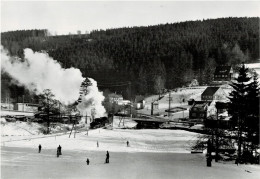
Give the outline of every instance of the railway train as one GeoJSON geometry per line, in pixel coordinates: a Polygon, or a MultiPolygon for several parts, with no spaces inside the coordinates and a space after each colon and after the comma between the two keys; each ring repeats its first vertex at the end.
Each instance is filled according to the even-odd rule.
{"type": "Polygon", "coordinates": [[[109,114],[108,117],[104,117],[96,118],[93,120],[94,121],[90,123],[90,128],[93,129],[103,127],[107,125],[112,123],[113,121],[113,115],[111,114],[109,114]]]}

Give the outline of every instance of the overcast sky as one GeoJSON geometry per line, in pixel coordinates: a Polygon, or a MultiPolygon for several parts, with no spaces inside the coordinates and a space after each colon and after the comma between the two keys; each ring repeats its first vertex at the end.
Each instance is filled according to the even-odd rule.
{"type": "Polygon", "coordinates": [[[260,16],[260,5],[259,1],[183,1],[145,1],[141,2],[135,1],[82,1],[75,2],[71,1],[9,1],[1,0],[1,31],[3,32],[12,30],[35,29],[47,29],[54,33],[61,34],[76,33],[78,29],[83,33],[97,29],[102,29],[122,27],[143,26],[170,23],[192,20],[199,20],[211,18],[230,17],[253,17],[260,16]]]}

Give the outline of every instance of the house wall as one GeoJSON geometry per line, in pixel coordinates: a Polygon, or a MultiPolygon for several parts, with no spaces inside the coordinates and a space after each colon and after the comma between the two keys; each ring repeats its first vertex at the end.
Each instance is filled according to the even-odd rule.
{"type": "Polygon", "coordinates": [[[214,74],[214,81],[230,81],[232,76],[232,74],[226,75],[220,75],[216,74],[215,76],[214,74]]]}
{"type": "Polygon", "coordinates": [[[136,103],[136,109],[143,109],[145,106],[145,101],[143,99],[143,101],[136,103]]]}
{"type": "Polygon", "coordinates": [[[201,99],[205,101],[220,100],[225,100],[227,97],[226,93],[220,88],[215,92],[216,93],[212,96],[209,96],[203,95],[202,94],[201,99]]]}
{"type": "Polygon", "coordinates": [[[220,90],[219,88],[213,96],[213,99],[216,100],[222,100],[226,99],[226,94],[220,87],[220,90]]]}
{"type": "Polygon", "coordinates": [[[213,96],[209,96],[203,95],[201,96],[201,100],[206,101],[212,101],[213,100],[213,96]]]}
{"type": "Polygon", "coordinates": [[[210,106],[208,106],[207,111],[207,117],[214,115],[216,115],[217,112],[216,105],[214,102],[211,102],[210,106]]]}
{"type": "Polygon", "coordinates": [[[191,119],[206,118],[207,117],[207,113],[205,109],[197,108],[193,109],[195,108],[193,106],[189,112],[189,118],[191,119]]]}
{"type": "Polygon", "coordinates": [[[116,102],[114,103],[117,103],[115,104],[122,103],[123,99],[122,97],[109,97],[109,101],[112,103],[116,102]]]}
{"type": "Polygon", "coordinates": [[[18,103],[14,105],[14,110],[28,112],[37,112],[38,110],[38,106],[34,106],[29,104],[23,103],[18,103]]]}
{"type": "Polygon", "coordinates": [[[1,103],[1,110],[14,110],[14,105],[11,103],[1,103]]]}

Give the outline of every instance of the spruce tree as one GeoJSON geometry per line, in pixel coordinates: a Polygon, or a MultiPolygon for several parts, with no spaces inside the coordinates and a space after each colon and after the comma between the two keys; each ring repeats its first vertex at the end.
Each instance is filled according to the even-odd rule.
{"type": "Polygon", "coordinates": [[[247,117],[245,121],[246,134],[247,142],[247,148],[251,153],[258,148],[259,142],[259,91],[258,78],[256,74],[254,74],[253,79],[253,81],[249,84],[248,88],[247,99],[247,104],[246,108],[247,112],[247,117]]]}
{"type": "Polygon", "coordinates": [[[247,112],[246,108],[249,82],[251,78],[248,75],[248,67],[247,69],[243,63],[240,69],[239,68],[239,73],[237,78],[230,84],[233,88],[233,90],[230,94],[230,98],[229,113],[232,117],[231,120],[236,128],[237,128],[238,142],[238,157],[240,160],[241,156],[241,147],[243,142],[242,139],[242,133],[245,129],[245,120],[247,116],[247,112]]]}

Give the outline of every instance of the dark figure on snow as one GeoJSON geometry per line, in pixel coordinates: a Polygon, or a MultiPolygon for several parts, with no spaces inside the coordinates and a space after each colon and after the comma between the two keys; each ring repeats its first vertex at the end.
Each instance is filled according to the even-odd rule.
{"type": "Polygon", "coordinates": [[[39,150],[39,154],[41,152],[41,148],[42,148],[41,144],[39,144],[38,148],[39,150]]]}
{"type": "Polygon", "coordinates": [[[235,160],[235,165],[236,163],[238,167],[239,161],[239,159],[237,157],[235,160]]]}
{"type": "Polygon", "coordinates": [[[127,147],[129,147],[129,141],[127,141],[127,147]]]}
{"type": "Polygon", "coordinates": [[[59,157],[59,147],[57,147],[57,157],[59,157]]]}
{"type": "Polygon", "coordinates": [[[210,154],[208,154],[206,155],[207,167],[211,167],[212,158],[210,154]]]}
{"type": "Polygon", "coordinates": [[[97,140],[97,147],[99,147],[99,144],[97,140]]]}
{"type": "Polygon", "coordinates": [[[87,164],[88,166],[90,162],[88,158],[87,158],[86,162],[87,164]]]}
{"type": "Polygon", "coordinates": [[[107,150],[106,158],[106,162],[104,163],[109,163],[109,156],[110,158],[109,153],[107,150]]]}
{"type": "Polygon", "coordinates": [[[63,148],[59,145],[58,147],[59,153],[59,155],[62,155],[61,149],[63,148]]]}

